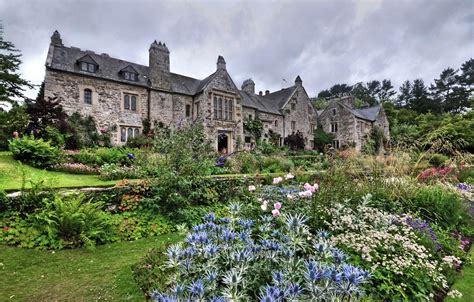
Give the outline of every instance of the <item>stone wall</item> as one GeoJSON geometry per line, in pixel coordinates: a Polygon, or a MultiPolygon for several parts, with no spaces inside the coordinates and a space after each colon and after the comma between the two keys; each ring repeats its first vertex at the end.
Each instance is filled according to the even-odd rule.
{"type": "Polygon", "coordinates": [[[293,120],[295,123],[295,127],[294,132],[298,131],[302,132],[305,139],[305,145],[312,147],[313,135],[313,130],[316,125],[317,119],[317,114],[313,107],[309,98],[303,86],[297,85],[297,89],[283,108],[284,120],[284,128],[281,129],[284,138],[293,132],[291,125],[293,120]],[[294,104],[294,111],[292,108],[292,104],[294,104]]]}
{"type": "Polygon", "coordinates": [[[120,144],[119,130],[121,126],[126,126],[142,128],[142,119],[147,117],[147,89],[142,87],[104,80],[97,78],[46,69],[45,80],[45,97],[61,97],[63,107],[65,112],[70,115],[75,112],[79,112],[82,116],[93,116],[99,128],[105,127],[109,129],[116,128],[115,134],[112,135],[112,142],[116,144],[120,144]],[[137,96],[137,111],[124,110],[123,105],[124,93],[132,94],[137,96]],[[92,104],[86,104],[84,101],[84,90],[89,88],[92,92],[92,104]]]}
{"type": "Polygon", "coordinates": [[[352,113],[344,107],[336,102],[331,102],[328,107],[318,118],[318,120],[321,125],[323,130],[328,133],[335,135],[335,140],[339,140],[339,146],[341,147],[346,145],[357,144],[357,130],[356,119],[352,113]],[[331,131],[331,124],[337,122],[338,127],[337,132],[333,133],[331,131]],[[333,109],[336,109],[336,113],[337,114],[333,115],[333,109]]]}

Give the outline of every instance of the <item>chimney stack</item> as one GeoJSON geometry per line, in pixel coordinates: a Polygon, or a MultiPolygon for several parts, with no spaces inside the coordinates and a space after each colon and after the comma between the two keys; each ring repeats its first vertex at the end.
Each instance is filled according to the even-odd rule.
{"type": "Polygon", "coordinates": [[[271,92],[268,90],[267,90],[265,91],[265,95],[267,95],[271,92]]]}
{"type": "Polygon", "coordinates": [[[255,84],[253,80],[252,79],[248,79],[244,81],[241,87],[242,90],[250,94],[250,95],[254,95],[255,93],[255,84]]]}
{"type": "Polygon", "coordinates": [[[62,42],[62,40],[60,34],[56,29],[51,37],[51,44],[54,45],[60,46],[64,46],[62,42]]]}
{"type": "Polygon", "coordinates": [[[259,91],[259,96],[262,96],[263,94],[263,92],[261,91],[259,91]]]}
{"type": "Polygon", "coordinates": [[[219,55],[218,57],[217,64],[217,70],[226,70],[226,64],[225,60],[223,56],[219,55]]]}

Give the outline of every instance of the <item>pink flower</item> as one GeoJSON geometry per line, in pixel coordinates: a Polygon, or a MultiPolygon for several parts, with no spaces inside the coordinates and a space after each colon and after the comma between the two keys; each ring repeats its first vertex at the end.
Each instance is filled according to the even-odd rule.
{"type": "Polygon", "coordinates": [[[256,190],[256,187],[254,185],[250,185],[248,188],[249,191],[251,192],[256,190]]]}
{"type": "Polygon", "coordinates": [[[298,195],[302,198],[310,198],[312,195],[313,194],[311,190],[305,190],[307,191],[299,192],[298,195]]]}
{"type": "Polygon", "coordinates": [[[278,209],[274,209],[273,211],[272,209],[272,215],[275,217],[280,216],[280,211],[278,209]]]}
{"type": "Polygon", "coordinates": [[[292,179],[295,177],[293,174],[289,173],[285,176],[286,181],[287,180],[292,179]]]}
{"type": "Polygon", "coordinates": [[[282,205],[280,202],[278,202],[274,204],[274,208],[277,210],[281,209],[282,205]]]}
{"type": "Polygon", "coordinates": [[[309,183],[305,183],[303,187],[304,187],[305,190],[310,190],[311,187],[312,189],[312,187],[309,183]]]}
{"type": "Polygon", "coordinates": [[[273,184],[277,184],[283,181],[283,178],[281,177],[276,177],[278,178],[273,178],[273,184]]]}
{"type": "Polygon", "coordinates": [[[18,131],[14,131],[13,133],[13,137],[16,138],[20,137],[19,136],[19,135],[18,131]]]}

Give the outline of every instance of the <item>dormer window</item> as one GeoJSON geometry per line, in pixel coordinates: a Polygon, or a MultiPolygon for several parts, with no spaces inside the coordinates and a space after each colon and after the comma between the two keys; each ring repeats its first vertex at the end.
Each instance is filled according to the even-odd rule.
{"type": "Polygon", "coordinates": [[[123,68],[120,72],[123,78],[124,79],[128,81],[138,81],[138,73],[134,67],[130,65],[126,66],[128,67],[123,68]]]}
{"type": "Polygon", "coordinates": [[[91,73],[95,73],[96,69],[96,65],[92,64],[93,63],[81,62],[80,66],[82,71],[91,72],[91,73]]]}
{"type": "Polygon", "coordinates": [[[137,81],[137,74],[135,73],[129,72],[125,72],[123,73],[124,75],[124,79],[127,80],[133,81],[137,81]]]}
{"type": "Polygon", "coordinates": [[[98,65],[94,59],[92,59],[92,57],[88,55],[87,55],[77,60],[79,61],[77,61],[80,70],[86,72],[95,73],[98,69],[98,65]]]}

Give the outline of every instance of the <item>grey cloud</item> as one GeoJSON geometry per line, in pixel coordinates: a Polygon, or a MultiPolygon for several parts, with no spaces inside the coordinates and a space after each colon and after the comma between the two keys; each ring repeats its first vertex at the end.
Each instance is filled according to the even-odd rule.
{"type": "Polygon", "coordinates": [[[103,52],[122,59],[147,65],[149,44],[155,39],[165,41],[171,52],[171,68],[175,72],[199,78],[205,77],[214,71],[217,55],[224,55],[229,71],[238,86],[249,76],[255,80],[257,90],[276,90],[292,84],[297,75],[301,76],[307,91],[312,96],[336,83],[353,83],[375,79],[389,78],[398,87],[404,80],[422,77],[428,84],[446,67],[457,67],[474,55],[474,2],[469,0],[361,1],[216,1],[140,1],[82,0],[74,1],[46,0],[22,1],[0,0],[0,8],[5,37],[14,43],[23,52],[22,74],[35,83],[40,83],[44,75],[44,63],[51,33],[58,28],[66,45],[103,52]]]}

